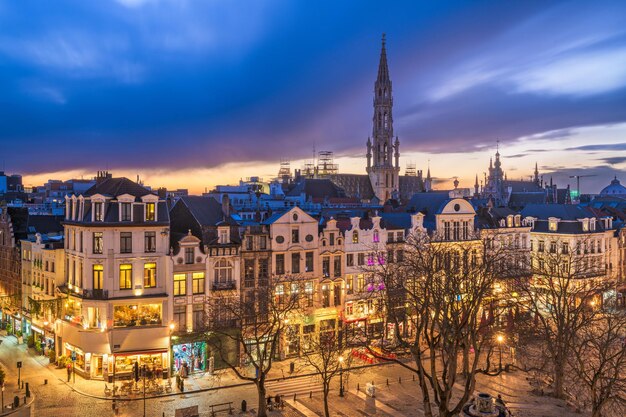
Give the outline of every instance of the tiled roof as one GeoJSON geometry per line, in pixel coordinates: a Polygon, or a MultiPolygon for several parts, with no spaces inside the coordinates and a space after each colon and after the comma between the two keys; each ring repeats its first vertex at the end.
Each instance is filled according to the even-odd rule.
{"type": "MultiPolygon", "coordinates": [[[[186,205],[191,213],[200,225],[205,226],[216,226],[225,221],[223,212],[222,211],[222,206],[218,201],[211,197],[191,196],[182,196],[179,201],[186,205]]],[[[227,223],[231,223],[228,220],[227,223]]]]}
{"type": "Polygon", "coordinates": [[[118,178],[106,178],[99,181],[85,192],[85,196],[91,196],[97,194],[113,197],[116,197],[124,194],[128,194],[136,197],[137,199],[146,195],[157,195],[146,188],[139,184],[124,177],[118,178]]]}
{"type": "Polygon", "coordinates": [[[567,204],[529,204],[521,210],[521,214],[525,217],[530,216],[540,219],[547,219],[550,217],[554,217],[563,220],[575,220],[585,218],[594,217],[592,213],[585,209],[575,205],[567,204]]]}

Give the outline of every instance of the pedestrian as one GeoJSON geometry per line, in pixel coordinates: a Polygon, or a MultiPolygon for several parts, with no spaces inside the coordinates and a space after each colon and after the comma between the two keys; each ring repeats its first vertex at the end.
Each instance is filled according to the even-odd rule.
{"type": "Polygon", "coordinates": [[[72,367],[71,364],[68,364],[67,367],[67,382],[70,382],[71,378],[72,371],[72,367]]]}

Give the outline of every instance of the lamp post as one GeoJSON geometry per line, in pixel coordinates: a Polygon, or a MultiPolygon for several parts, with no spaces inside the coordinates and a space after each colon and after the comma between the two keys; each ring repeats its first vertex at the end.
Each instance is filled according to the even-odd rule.
{"type": "Polygon", "coordinates": [[[343,363],[344,359],[343,356],[340,356],[339,359],[340,383],[339,397],[344,397],[343,375],[343,363]]]}
{"type": "Polygon", "coordinates": [[[502,344],[504,340],[504,336],[500,334],[496,337],[499,347],[499,370],[501,373],[502,369],[502,344]]]}
{"type": "Polygon", "coordinates": [[[4,412],[4,395],[5,387],[3,382],[1,389],[2,393],[2,405],[1,403],[2,407],[1,412],[4,412]]]}

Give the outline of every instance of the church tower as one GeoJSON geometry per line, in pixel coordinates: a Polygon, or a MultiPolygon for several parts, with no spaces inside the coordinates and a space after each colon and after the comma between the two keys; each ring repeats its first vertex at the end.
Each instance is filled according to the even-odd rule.
{"type": "Polygon", "coordinates": [[[399,163],[399,140],[393,137],[393,126],[392,107],[393,103],[392,92],[392,84],[389,77],[389,72],[387,63],[385,35],[383,34],[378,74],[374,89],[374,107],[372,141],[368,137],[367,146],[367,170],[374,193],[381,202],[385,202],[394,195],[398,195],[399,185],[399,174],[400,170],[399,163]]]}

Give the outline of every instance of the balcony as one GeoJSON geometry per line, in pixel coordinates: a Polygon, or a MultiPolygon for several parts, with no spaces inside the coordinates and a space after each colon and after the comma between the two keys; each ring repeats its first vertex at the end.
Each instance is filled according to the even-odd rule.
{"type": "Polygon", "coordinates": [[[103,300],[107,300],[108,298],[108,290],[98,289],[91,289],[93,290],[84,289],[83,292],[83,298],[86,299],[103,300]]]}
{"type": "Polygon", "coordinates": [[[235,290],[236,288],[236,282],[234,281],[229,281],[227,282],[214,282],[212,287],[213,291],[230,290],[235,290]]]}

